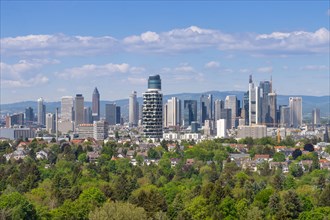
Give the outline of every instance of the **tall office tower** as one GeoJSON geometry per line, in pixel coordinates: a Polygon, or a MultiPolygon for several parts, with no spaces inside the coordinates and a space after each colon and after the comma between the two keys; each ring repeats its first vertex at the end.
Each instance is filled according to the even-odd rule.
{"type": "Polygon", "coordinates": [[[254,84],[252,80],[252,76],[250,74],[249,85],[249,125],[257,124],[261,123],[260,116],[261,116],[260,111],[260,88],[258,87],[254,87],[254,84]]]}
{"type": "Polygon", "coordinates": [[[242,111],[241,116],[245,121],[245,125],[249,125],[249,92],[248,90],[245,94],[244,92],[242,107],[242,111]]]}
{"type": "Polygon", "coordinates": [[[98,90],[96,86],[93,92],[92,99],[92,115],[93,121],[97,121],[100,120],[100,95],[98,90]]]}
{"type": "Polygon", "coordinates": [[[197,100],[184,100],[184,126],[186,127],[190,126],[192,122],[196,122],[197,120],[197,100]]]}
{"type": "Polygon", "coordinates": [[[116,124],[121,124],[121,107],[120,106],[116,106],[116,124]]]}
{"type": "Polygon", "coordinates": [[[129,97],[129,125],[132,126],[137,126],[138,124],[138,115],[139,109],[137,99],[137,92],[135,91],[133,91],[131,95],[129,97]]]}
{"type": "Polygon", "coordinates": [[[105,121],[110,125],[115,125],[116,123],[116,104],[106,104],[105,107],[105,121]]]}
{"type": "Polygon", "coordinates": [[[162,138],[163,134],[163,96],[161,92],[161,79],[159,75],[155,75],[153,76],[149,76],[148,83],[148,89],[143,95],[143,110],[142,115],[143,119],[143,130],[145,137],[157,139],[162,138]]]}
{"type": "Polygon", "coordinates": [[[200,121],[201,125],[204,125],[204,121],[207,120],[212,120],[213,118],[213,97],[210,93],[209,95],[202,95],[200,99],[200,121]]]}
{"type": "Polygon", "coordinates": [[[318,108],[314,108],[312,111],[312,122],[313,126],[318,125],[320,125],[320,109],[318,108]]]}
{"type": "Polygon", "coordinates": [[[217,136],[215,137],[220,138],[226,138],[227,136],[227,126],[226,128],[227,124],[226,119],[220,119],[216,121],[217,123],[217,136]]]}
{"type": "Polygon", "coordinates": [[[288,106],[280,106],[280,126],[283,127],[290,127],[291,123],[290,116],[290,107],[288,106]]]}
{"type": "Polygon", "coordinates": [[[32,124],[34,120],[34,113],[32,108],[30,107],[29,107],[25,109],[25,123],[28,124],[32,124]]]}
{"type": "Polygon", "coordinates": [[[225,119],[226,121],[226,128],[228,129],[232,128],[232,109],[228,109],[226,108],[222,110],[221,113],[220,119],[225,119]]]}
{"type": "Polygon", "coordinates": [[[51,133],[55,133],[56,126],[55,119],[55,114],[49,113],[47,113],[46,116],[46,129],[51,135],[51,133]]]}
{"type": "Polygon", "coordinates": [[[164,126],[167,127],[176,126],[180,126],[181,124],[181,100],[175,97],[170,98],[168,101],[165,105],[164,112],[164,126]]]}
{"type": "Polygon", "coordinates": [[[63,96],[61,99],[61,121],[72,121],[73,117],[74,100],[72,96],[63,96]]]}
{"type": "Polygon", "coordinates": [[[302,125],[302,97],[291,97],[289,98],[290,114],[291,126],[296,127],[298,127],[302,125]]]}
{"type": "Polygon", "coordinates": [[[277,97],[276,93],[268,93],[268,110],[266,116],[266,120],[267,126],[271,126],[276,127],[277,123],[277,97]]]}
{"type": "Polygon", "coordinates": [[[74,105],[75,121],[75,128],[78,128],[78,125],[84,123],[84,96],[83,98],[82,94],[76,94],[74,105]]]}
{"type": "Polygon", "coordinates": [[[37,121],[39,125],[45,125],[46,117],[46,105],[45,107],[43,98],[40,98],[37,100],[38,108],[37,121]]]}
{"type": "Polygon", "coordinates": [[[6,117],[6,127],[8,128],[12,127],[16,125],[24,125],[24,114],[22,113],[17,113],[6,117]]]}
{"type": "Polygon", "coordinates": [[[92,116],[92,111],[91,107],[84,107],[84,123],[87,124],[93,123],[92,116]]]}
{"type": "Polygon", "coordinates": [[[267,111],[269,110],[268,107],[269,102],[268,101],[268,94],[272,92],[271,89],[272,86],[270,81],[261,81],[259,85],[260,91],[260,123],[265,123],[265,124],[269,123],[271,124],[273,122],[267,121],[267,119],[271,119],[267,117],[267,116],[269,112],[267,111]]]}
{"type": "Polygon", "coordinates": [[[234,95],[230,95],[226,97],[225,102],[225,109],[231,109],[231,126],[227,128],[229,128],[236,127],[237,123],[236,124],[237,111],[238,107],[237,109],[237,97],[234,95]]]}
{"type": "Polygon", "coordinates": [[[224,101],[222,100],[217,99],[216,101],[215,99],[214,106],[214,117],[215,121],[219,120],[221,117],[221,112],[223,108],[224,110],[224,101]]]}

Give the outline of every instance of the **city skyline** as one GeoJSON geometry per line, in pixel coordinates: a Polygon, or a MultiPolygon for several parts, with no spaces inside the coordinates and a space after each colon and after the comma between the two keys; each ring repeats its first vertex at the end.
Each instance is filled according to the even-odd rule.
{"type": "Polygon", "coordinates": [[[127,2],[98,2],[94,4],[87,2],[27,2],[1,2],[1,104],[28,100],[37,100],[41,94],[45,101],[58,101],[61,96],[83,94],[87,100],[91,100],[90,93],[96,87],[102,91],[102,100],[114,100],[126,98],[134,89],[140,98],[145,89],[146,81],[149,75],[159,74],[162,78],[164,94],[188,92],[227,91],[248,91],[246,81],[251,73],[256,82],[267,80],[272,76],[277,94],[286,95],[312,95],[316,96],[329,95],[329,21],[330,11],[328,2],[208,2],[204,4],[200,2],[141,2],[137,3],[127,2]],[[96,11],[95,16],[85,16],[89,10],[96,11]],[[61,17],[56,15],[61,9],[61,17]]]}

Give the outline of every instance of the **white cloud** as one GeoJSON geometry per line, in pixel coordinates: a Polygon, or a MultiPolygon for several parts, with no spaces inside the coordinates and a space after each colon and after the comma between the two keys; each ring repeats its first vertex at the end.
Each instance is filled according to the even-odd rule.
{"type": "Polygon", "coordinates": [[[110,36],[97,37],[89,36],[68,36],[63,34],[49,35],[32,35],[2,38],[1,41],[1,54],[4,56],[17,56],[21,57],[36,56],[89,56],[111,54],[116,51],[132,51],[140,53],[179,53],[193,51],[198,51],[211,48],[229,52],[236,51],[248,52],[252,55],[253,53],[262,55],[275,54],[280,56],[294,54],[321,53],[328,53],[329,34],[329,30],[325,28],[321,28],[313,32],[302,31],[263,33],[240,33],[236,34],[228,33],[224,33],[219,30],[213,29],[204,29],[196,26],[192,26],[187,28],[175,29],[165,32],[156,33],[152,31],[148,31],[138,35],[128,36],[122,39],[116,39],[110,36]]]}
{"type": "Polygon", "coordinates": [[[311,71],[322,71],[329,70],[329,67],[325,65],[307,65],[301,68],[302,70],[311,71]]]}
{"type": "Polygon", "coordinates": [[[1,80],[1,87],[4,88],[27,88],[37,86],[41,86],[39,85],[45,84],[49,82],[49,80],[47,77],[40,74],[39,74],[34,77],[27,80],[20,79],[14,80],[1,80]]]}
{"type": "Polygon", "coordinates": [[[262,73],[272,73],[273,72],[273,68],[269,66],[265,67],[261,67],[257,69],[257,72],[262,73]]]}
{"type": "Polygon", "coordinates": [[[220,67],[220,63],[216,61],[211,61],[205,64],[205,68],[216,68],[220,67]]]}
{"type": "Polygon", "coordinates": [[[69,68],[55,74],[56,75],[61,78],[68,79],[78,78],[92,77],[107,76],[115,74],[134,73],[145,71],[143,67],[132,67],[128,64],[127,63],[117,64],[109,63],[102,65],[88,64],[78,67],[69,68]]]}

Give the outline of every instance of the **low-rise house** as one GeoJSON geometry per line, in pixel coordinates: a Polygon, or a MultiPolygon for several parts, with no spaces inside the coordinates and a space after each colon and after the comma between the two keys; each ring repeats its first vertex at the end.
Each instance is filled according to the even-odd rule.
{"type": "Polygon", "coordinates": [[[266,154],[257,154],[254,156],[254,160],[257,161],[270,161],[271,159],[270,160],[270,155],[266,154]]]}
{"type": "Polygon", "coordinates": [[[274,146],[275,152],[280,152],[284,151],[287,147],[285,146],[274,146]]]}
{"type": "Polygon", "coordinates": [[[175,166],[179,163],[180,159],[178,158],[172,158],[170,159],[171,163],[171,166],[174,167],[175,166]]]}
{"type": "Polygon", "coordinates": [[[48,153],[43,150],[42,150],[38,152],[36,152],[36,158],[40,160],[47,159],[48,157],[48,153]]]}
{"type": "Polygon", "coordinates": [[[100,156],[99,152],[98,152],[92,151],[94,152],[87,152],[87,156],[90,163],[93,163],[97,161],[97,160],[100,156]]]}
{"type": "Polygon", "coordinates": [[[190,166],[194,165],[195,161],[194,159],[187,159],[185,165],[189,165],[190,166]]]}
{"type": "Polygon", "coordinates": [[[175,151],[176,149],[176,145],[174,144],[168,144],[167,147],[168,151],[171,152],[175,151]]]}
{"type": "Polygon", "coordinates": [[[128,152],[127,150],[126,157],[129,158],[133,158],[135,153],[135,151],[133,150],[129,150],[128,152]]]}
{"type": "Polygon", "coordinates": [[[6,160],[9,161],[11,159],[19,160],[20,159],[24,159],[27,155],[27,151],[22,147],[18,147],[15,151],[9,154],[5,154],[4,157],[6,157],[6,160]]]}
{"type": "Polygon", "coordinates": [[[302,160],[298,163],[299,165],[303,170],[304,172],[309,170],[309,169],[312,165],[313,161],[311,160],[302,160]]]}
{"type": "Polygon", "coordinates": [[[329,161],[325,159],[321,159],[319,160],[320,168],[321,169],[330,170],[330,161],[329,161]]]}
{"type": "Polygon", "coordinates": [[[273,162],[273,161],[269,163],[269,168],[272,169],[276,169],[274,170],[281,169],[282,169],[283,174],[284,173],[288,173],[289,171],[289,163],[287,162],[273,162]]]}

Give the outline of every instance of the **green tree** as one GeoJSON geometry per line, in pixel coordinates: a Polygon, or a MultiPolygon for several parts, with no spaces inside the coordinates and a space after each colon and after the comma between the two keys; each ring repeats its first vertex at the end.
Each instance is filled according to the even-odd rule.
{"type": "Polygon", "coordinates": [[[34,207],[24,196],[17,192],[13,192],[6,194],[6,193],[1,195],[0,198],[0,206],[1,214],[4,215],[5,219],[36,219],[36,211],[34,207]]]}
{"type": "Polygon", "coordinates": [[[282,198],[283,203],[283,207],[286,211],[286,217],[290,219],[290,218],[293,219],[298,218],[299,215],[302,210],[301,203],[299,198],[296,192],[292,190],[289,190],[283,194],[283,200],[282,198]]]}
{"type": "Polygon", "coordinates": [[[284,153],[280,152],[276,152],[273,157],[273,161],[276,162],[284,162],[285,161],[285,157],[284,153]]]}
{"type": "Polygon", "coordinates": [[[206,219],[208,216],[209,211],[207,207],[207,200],[201,196],[197,196],[188,203],[186,209],[191,216],[194,220],[206,219]]]}
{"type": "Polygon", "coordinates": [[[245,219],[254,220],[263,220],[264,218],[263,213],[264,212],[257,207],[252,207],[247,213],[247,218],[245,219]]]}

